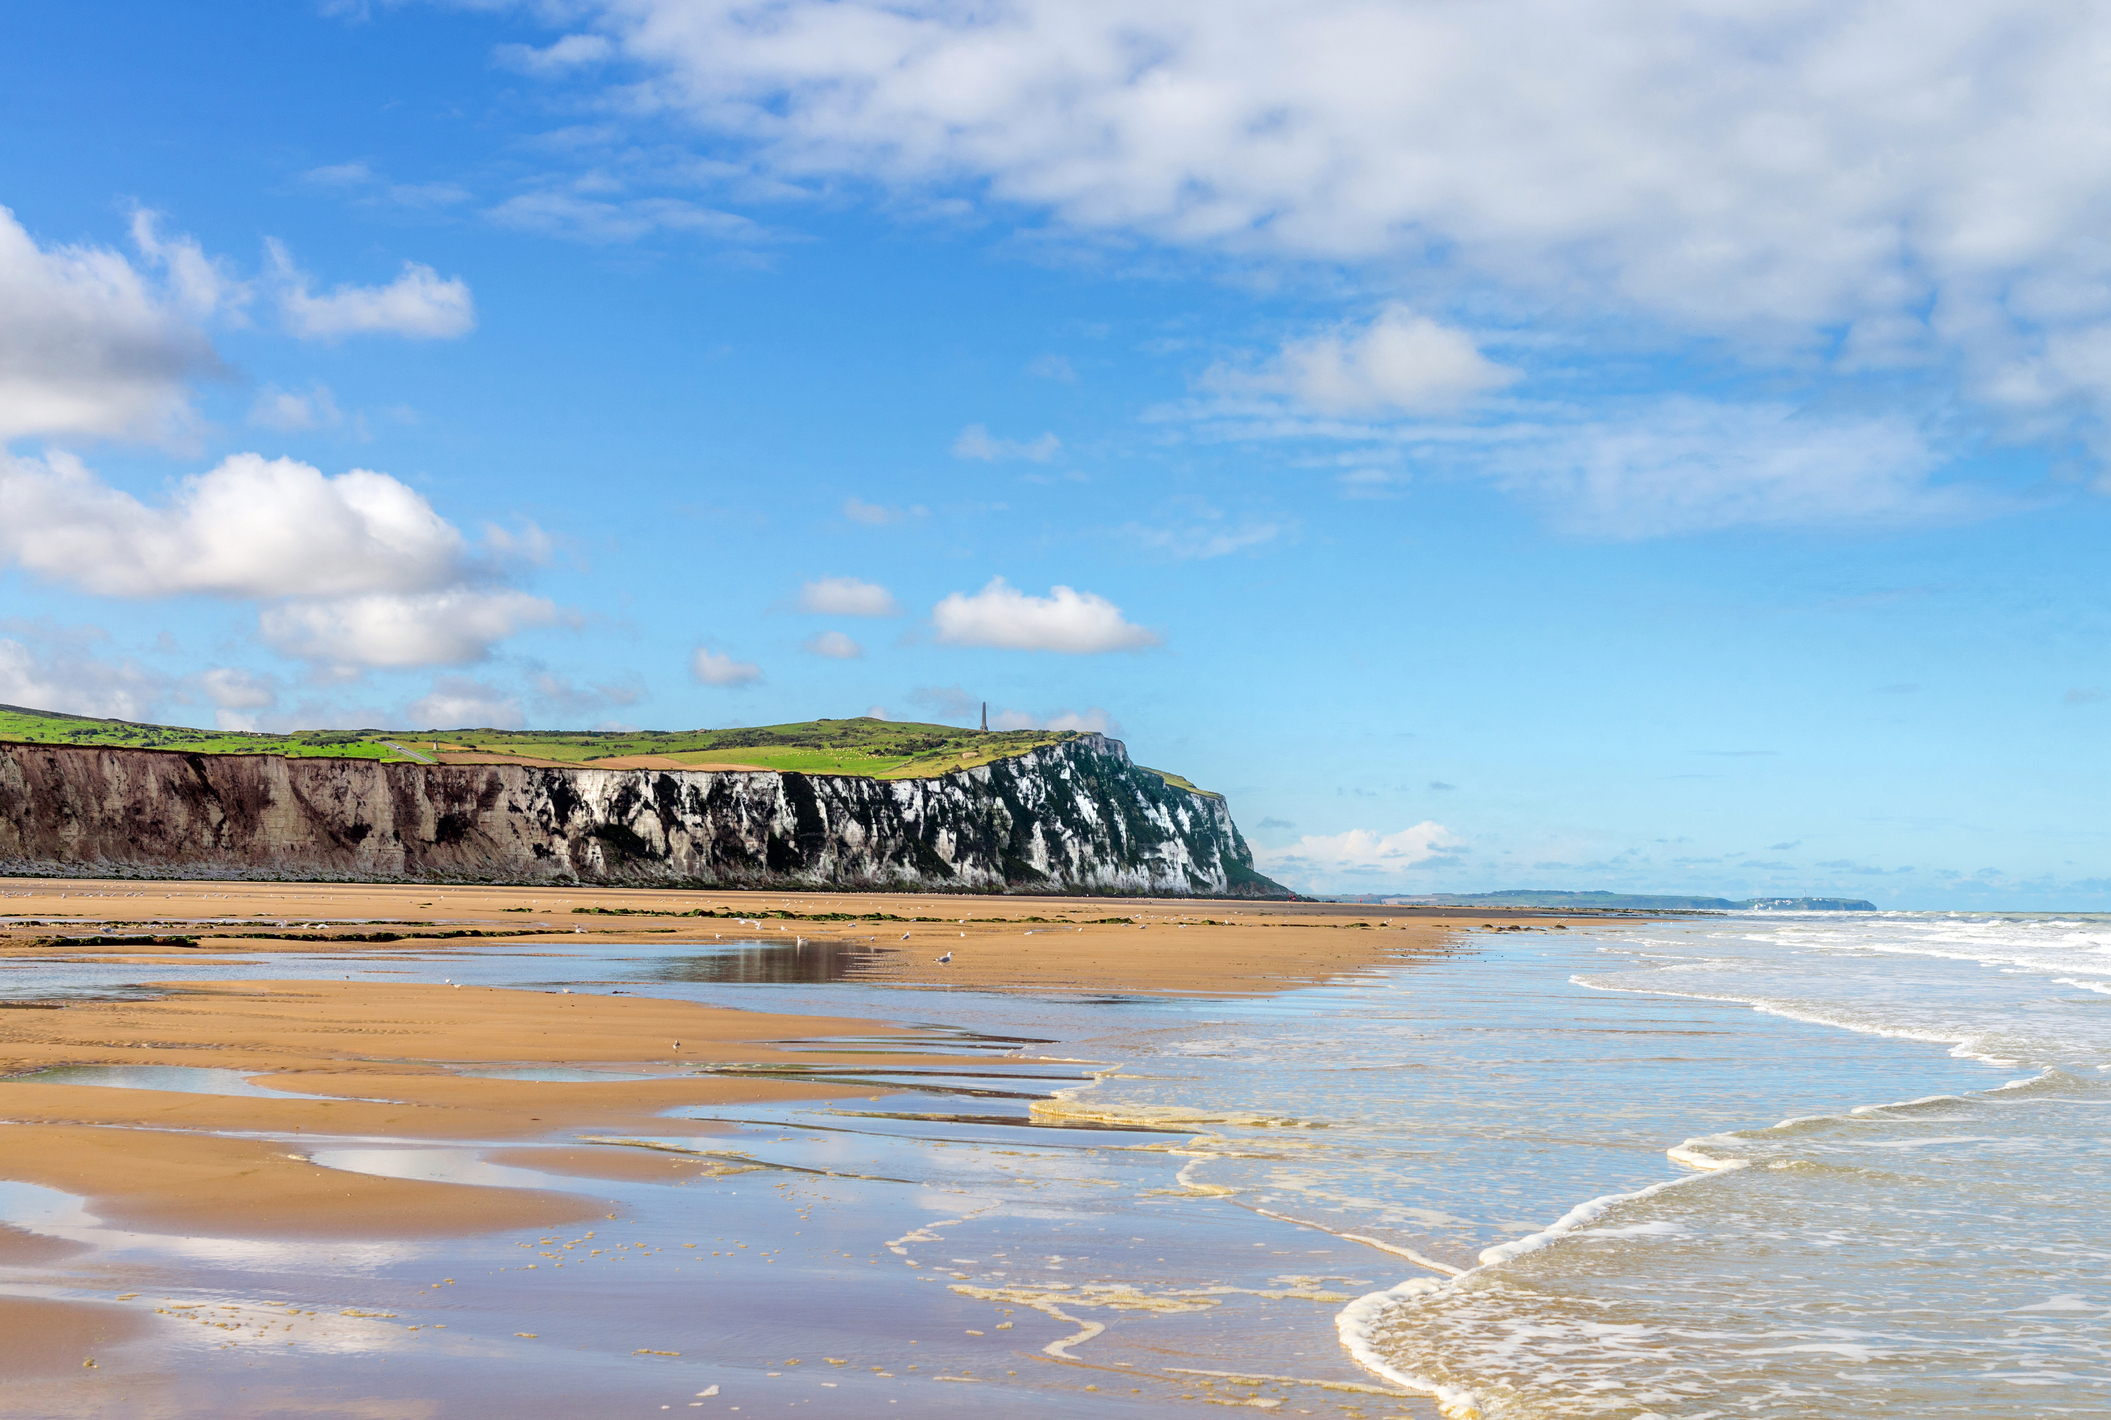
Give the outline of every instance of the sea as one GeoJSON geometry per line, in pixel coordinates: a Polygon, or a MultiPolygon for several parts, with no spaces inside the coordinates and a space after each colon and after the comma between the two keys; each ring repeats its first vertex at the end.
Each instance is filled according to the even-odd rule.
{"type": "MultiPolygon", "coordinates": [[[[154,970],[159,980],[323,974],[664,995],[756,1010],[792,1010],[931,1024],[936,1056],[905,1063],[886,1041],[833,1041],[829,1064],[772,1068],[842,1090],[821,1102],[689,1109],[726,1132],[627,1137],[619,1146],[707,1154],[724,1172],[676,1186],[562,1180],[522,1164],[516,1141],[301,1140],[318,1164],[401,1176],[606,1192],[612,1216],[590,1228],[523,1238],[298,1247],[114,1231],[67,1194],[0,1183],[0,1220],[89,1246],[66,1262],[0,1271],[0,1292],[104,1301],[121,1284],[167,1315],[216,1319],[161,1345],[162,1414],[367,1414],[414,1401],[531,1415],[702,1413],[1160,1415],[1190,1402],[1307,1415],[1451,1417],[2022,1417],[2111,1415],[2111,917],[2071,914],[1774,913],[1649,921],[1510,919],[1329,984],[1255,997],[1024,996],[863,982],[856,954],[756,940],[709,952],[653,944],[219,963],[154,970]]],[[[0,996],[97,995],[148,989],[133,968],[86,963],[0,967],[0,996]]],[[[271,1085],[178,1071],[151,1086],[242,1093],[271,1085]]]]}

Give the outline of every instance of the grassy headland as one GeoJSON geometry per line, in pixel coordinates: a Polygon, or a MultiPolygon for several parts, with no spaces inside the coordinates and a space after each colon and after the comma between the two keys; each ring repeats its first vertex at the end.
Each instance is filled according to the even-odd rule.
{"type": "MultiPolygon", "coordinates": [[[[469,729],[306,731],[263,733],[206,730],[85,717],[0,705],[0,741],[86,745],[206,754],[257,754],[433,762],[510,762],[618,768],[747,768],[892,779],[933,777],[1011,757],[1078,737],[1077,731],[977,731],[944,725],[855,718],[729,729],[588,731],[469,729]]],[[[1152,770],[1176,788],[1194,789],[1187,779],[1152,770]]]]}

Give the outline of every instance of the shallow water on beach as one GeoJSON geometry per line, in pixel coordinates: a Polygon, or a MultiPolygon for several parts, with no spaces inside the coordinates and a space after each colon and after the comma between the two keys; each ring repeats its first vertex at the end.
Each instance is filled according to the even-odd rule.
{"type": "Polygon", "coordinates": [[[730,1131],[631,1138],[619,1147],[707,1166],[683,1184],[591,1181],[536,1170],[518,1145],[306,1140],[317,1162],[406,1176],[565,1189],[610,1198],[614,1219],[557,1234],[379,1246],[230,1243],[109,1233],[61,1194],[0,1190],[0,1217],[99,1249],[51,1270],[0,1270],[0,1291],[108,1299],[97,1269],[146,1264],[159,1280],[136,1304],[230,1316],[172,1364],[194,1414],[296,1385],[309,1406],[475,1399],[515,1415],[620,1414],[794,1407],[811,1415],[1159,1412],[1186,1396],[1299,1414],[1676,1417],[2111,1414],[2104,1338],[2111,1014],[2111,923],[2103,919],[1781,914],[1468,937],[1456,951],[1329,986],[1241,1000],[1045,999],[881,988],[770,956],[779,944],[728,943],[724,954],[649,945],[141,968],[81,964],[0,976],[7,993],[107,994],[143,980],[352,975],[671,996],[739,1007],[944,1022],[949,1064],[888,1059],[879,1040],[869,1067],[814,1067],[844,1093],[820,1104],[685,1109],[730,1131]]]}

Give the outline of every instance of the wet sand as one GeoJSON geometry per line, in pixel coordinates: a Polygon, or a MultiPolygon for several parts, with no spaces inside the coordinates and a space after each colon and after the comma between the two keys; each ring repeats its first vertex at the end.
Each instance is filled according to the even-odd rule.
{"type": "MultiPolygon", "coordinates": [[[[854,952],[858,983],[1052,996],[1248,997],[1358,974],[1442,950],[1449,934],[1488,919],[1335,905],[615,891],[223,883],[23,882],[4,883],[0,953],[12,966],[91,959],[132,964],[147,983],[156,964],[230,957],[259,964],[258,979],[172,985],[156,999],[1,1003],[0,1084],[0,1179],[81,1199],[93,1225],[165,1236],[338,1246],[486,1236],[572,1238],[540,1265],[585,1265],[593,1233],[638,1213],[594,1186],[688,1188],[749,1170],[735,1162],[606,1141],[647,1134],[708,1150],[723,1124],[666,1113],[699,1106],[774,1107],[855,1096],[865,1108],[898,1086],[670,1073],[715,1066],[800,1069],[948,1062],[931,1032],[873,1018],[767,1013],[655,998],[446,984],[269,979],[269,959],[413,954],[428,966],[465,946],[574,953],[600,942],[822,944],[854,952]],[[310,1157],[349,1142],[468,1144],[485,1166],[532,1170],[532,1188],[356,1171],[310,1157]],[[61,1083],[24,1074],[60,1066],[174,1066],[233,1071],[271,1094],[234,1095],[61,1083]],[[481,1078],[464,1070],[538,1066],[600,1067],[613,1077],[592,1082],[481,1078]],[[185,945],[78,940],[153,934],[185,945]],[[356,942],[380,929],[400,934],[397,942],[356,942]]],[[[51,1293],[4,1298],[0,1379],[95,1359],[104,1378],[126,1372],[127,1337],[143,1348],[130,1373],[143,1383],[168,1361],[169,1320],[51,1293]]],[[[170,1284],[165,1263],[146,1267],[39,1234],[0,1227],[0,1283],[93,1277],[96,1291],[170,1284]]],[[[741,1253],[749,1264],[795,1243],[801,1212],[741,1253]]],[[[449,1409],[461,1414],[538,1413],[542,1397],[522,1392],[505,1409],[449,1409]]],[[[792,1303],[750,1276],[762,1313],[792,1303]]],[[[210,1403],[174,1404],[168,1414],[202,1414],[228,1402],[224,1386],[210,1403]]],[[[1559,919],[1505,914],[1502,923],[1551,931],[1559,919]]],[[[58,1407],[43,1385],[19,1391],[25,1405],[58,1407]]],[[[21,1411],[0,1397],[0,1413],[102,1413],[92,1407],[21,1411]]],[[[1102,1401],[1083,1383],[1069,1387],[1089,1415],[1102,1401]]],[[[928,1019],[938,998],[923,994],[915,1011],[928,1019]]],[[[603,1270],[630,1254],[592,1254],[603,1270]]]]}
{"type": "Polygon", "coordinates": [[[210,953],[342,951],[379,932],[395,932],[397,942],[365,944],[366,949],[430,952],[455,942],[511,941],[574,950],[578,940],[698,942],[795,939],[865,950],[854,979],[896,985],[1135,994],[1257,994],[1338,978],[1414,952],[1436,950],[1451,932],[1491,922],[1536,930],[1563,921],[1557,914],[1476,909],[1469,912],[1347,904],[857,893],[799,894],[648,889],[436,887],[382,885],[0,879],[0,958],[54,959],[76,954],[141,962],[191,960],[210,953]],[[195,945],[82,941],[85,937],[193,937],[195,945]]]}
{"type": "Polygon", "coordinates": [[[604,1133],[664,1128],[660,1113],[684,1105],[817,1098],[832,1091],[783,1081],[702,1078],[566,1083],[464,1077],[449,1067],[617,1063],[650,1069],[702,1063],[827,1063],[826,1053],[789,1056],[770,1042],[846,1036],[900,1038],[913,1059],[915,1034],[878,1021],[744,1012],[652,998],[362,982],[240,982],[188,987],[145,1002],[90,1002],[0,1016],[0,1176],[85,1196],[106,1222],[234,1237],[414,1237],[570,1223],[605,1212],[605,1203],[513,1189],[378,1178],[317,1166],[272,1143],[212,1136],[211,1131],[492,1140],[533,1138],[588,1127],[604,1133]],[[85,1065],[202,1067],[253,1074],[274,1090],[317,1098],[267,1098],[69,1084],[19,1078],[31,1070],[85,1065]]]}
{"type": "Polygon", "coordinates": [[[148,1320],[121,1306],[26,1300],[0,1296],[0,1378],[74,1374],[95,1368],[97,1355],[149,1331],[148,1320]]]}

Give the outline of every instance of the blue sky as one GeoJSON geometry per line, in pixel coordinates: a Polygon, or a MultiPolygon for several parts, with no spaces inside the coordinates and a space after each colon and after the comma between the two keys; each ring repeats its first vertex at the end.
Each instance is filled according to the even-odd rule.
{"type": "Polygon", "coordinates": [[[1108,728],[1139,758],[1224,791],[1270,872],[1312,891],[1468,891],[1527,886],[1749,894],[1843,893],[1907,907],[2109,908],[2104,411],[2111,384],[2111,114],[2094,76],[2111,22],[2058,4],[1604,5],[931,3],[556,0],[546,3],[16,7],[0,50],[0,598],[0,702],[228,727],[719,725],[863,714],[1108,728]]]}

